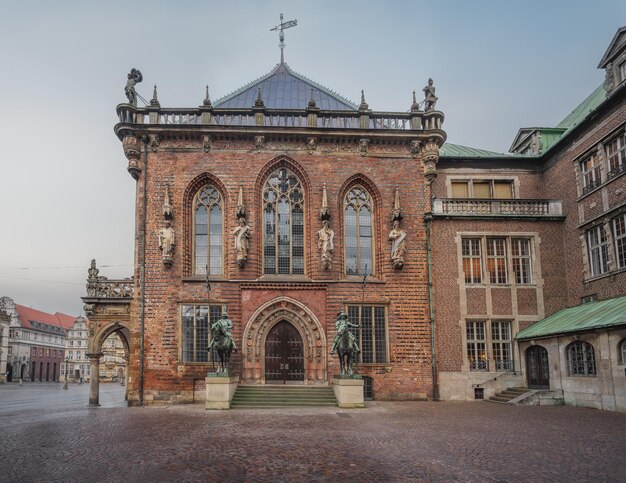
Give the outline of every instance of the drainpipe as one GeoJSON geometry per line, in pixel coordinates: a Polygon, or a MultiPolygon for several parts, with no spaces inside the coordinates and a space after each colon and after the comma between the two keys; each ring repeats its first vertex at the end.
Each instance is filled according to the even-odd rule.
{"type": "Polygon", "coordinates": [[[140,320],[140,353],[139,388],[139,405],[143,407],[144,397],[144,368],[145,346],[144,340],[145,338],[145,284],[146,262],[146,242],[147,238],[146,234],[147,228],[147,169],[148,147],[148,135],[143,135],[142,140],[144,147],[143,180],[143,205],[142,228],[142,250],[140,274],[141,279],[140,320]]]}
{"type": "Polygon", "coordinates": [[[433,399],[438,402],[439,398],[439,388],[436,361],[436,350],[435,327],[435,314],[433,296],[432,263],[431,229],[432,213],[430,212],[424,214],[424,220],[426,224],[427,259],[428,275],[429,307],[431,326],[431,342],[432,364],[433,394],[433,399]]]}

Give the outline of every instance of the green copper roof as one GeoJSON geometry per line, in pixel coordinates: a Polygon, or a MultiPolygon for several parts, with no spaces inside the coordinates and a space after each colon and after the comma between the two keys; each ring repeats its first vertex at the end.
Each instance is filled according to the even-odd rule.
{"type": "Polygon", "coordinates": [[[626,296],[602,301],[592,302],[569,308],[564,309],[542,320],[523,330],[516,335],[516,339],[520,340],[527,339],[541,338],[564,334],[622,325],[626,325],[626,296]]]}
{"type": "Polygon", "coordinates": [[[480,149],[449,143],[445,143],[440,150],[440,157],[459,158],[467,158],[512,157],[511,154],[498,153],[480,149]]]}
{"type": "Polygon", "coordinates": [[[555,127],[560,128],[570,129],[579,124],[588,114],[599,106],[606,98],[606,92],[601,84],[580,104],[566,117],[555,127]]]}

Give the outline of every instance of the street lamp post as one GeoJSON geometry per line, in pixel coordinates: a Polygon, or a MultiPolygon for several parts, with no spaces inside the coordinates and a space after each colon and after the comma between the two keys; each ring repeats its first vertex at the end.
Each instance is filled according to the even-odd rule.
{"type": "Polygon", "coordinates": [[[65,360],[65,378],[63,388],[65,390],[69,389],[68,388],[68,367],[69,357],[66,357],[65,360]]]}

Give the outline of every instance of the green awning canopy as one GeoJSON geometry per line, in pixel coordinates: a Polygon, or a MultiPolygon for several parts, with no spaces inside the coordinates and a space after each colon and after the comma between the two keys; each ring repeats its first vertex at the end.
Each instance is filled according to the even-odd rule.
{"type": "Polygon", "coordinates": [[[602,301],[592,302],[569,308],[564,309],[546,318],[519,332],[515,338],[521,340],[541,338],[583,331],[626,325],[626,296],[602,301]]]}

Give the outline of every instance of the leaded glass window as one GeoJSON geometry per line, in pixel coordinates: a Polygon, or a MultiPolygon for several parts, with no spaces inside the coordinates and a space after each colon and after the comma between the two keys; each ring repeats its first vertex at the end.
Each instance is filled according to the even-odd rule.
{"type": "Polygon", "coordinates": [[[604,274],[608,271],[608,253],[609,245],[605,230],[603,225],[599,225],[587,231],[587,236],[589,261],[591,272],[591,276],[596,276],[604,274]]]}
{"type": "Polygon", "coordinates": [[[513,269],[515,277],[515,282],[518,284],[528,284],[532,283],[532,271],[531,258],[530,239],[515,239],[511,239],[511,245],[513,269]]]}
{"type": "Polygon", "coordinates": [[[347,313],[349,322],[360,325],[360,328],[350,328],[350,330],[355,336],[360,348],[359,358],[359,362],[364,363],[383,363],[388,362],[387,339],[387,323],[386,308],[383,306],[367,306],[355,305],[347,307],[347,313]]]}
{"type": "Polygon", "coordinates": [[[583,193],[586,193],[598,187],[601,183],[600,164],[596,155],[594,154],[585,159],[581,163],[581,168],[583,180],[583,193]]]}
{"type": "Polygon", "coordinates": [[[194,274],[206,274],[208,269],[210,275],[219,275],[223,273],[223,232],[222,199],[218,190],[213,185],[208,185],[200,189],[194,199],[194,227],[194,274]]]}
{"type": "Polygon", "coordinates": [[[270,174],[264,188],[263,195],[263,224],[264,274],[304,274],[304,192],[300,181],[295,174],[285,167],[281,167],[270,174]]]}
{"type": "Polygon", "coordinates": [[[510,371],[514,369],[511,339],[511,323],[507,321],[491,321],[492,339],[492,349],[495,366],[495,370],[503,370],[510,371]]]}
{"type": "Polygon", "coordinates": [[[493,284],[507,284],[506,240],[499,238],[487,238],[487,269],[489,273],[490,281],[493,284]]]}
{"type": "Polygon", "coordinates": [[[481,247],[481,240],[473,238],[471,239],[465,237],[462,241],[462,248],[463,268],[465,279],[465,283],[470,284],[476,284],[481,283],[482,279],[481,254],[480,245],[481,247]]]}
{"type": "Polygon", "coordinates": [[[489,369],[488,364],[486,348],[486,321],[466,321],[466,340],[467,354],[469,365],[471,371],[486,371],[489,369]]]}
{"type": "Polygon", "coordinates": [[[615,218],[613,220],[615,247],[617,269],[626,268],[626,214],[622,214],[615,218]]]}
{"type": "Polygon", "coordinates": [[[209,362],[210,360],[207,350],[210,339],[210,325],[218,320],[222,315],[223,306],[219,305],[181,305],[181,362],[209,362]]]}
{"type": "Polygon", "coordinates": [[[362,186],[354,186],[347,194],[345,200],[345,216],[344,220],[345,236],[345,267],[347,275],[371,275],[373,271],[373,202],[368,192],[362,186]]]}
{"type": "Polygon", "coordinates": [[[594,350],[592,345],[583,341],[575,341],[567,347],[567,354],[570,376],[596,376],[596,367],[594,350]]]}

